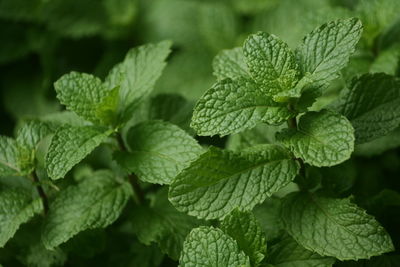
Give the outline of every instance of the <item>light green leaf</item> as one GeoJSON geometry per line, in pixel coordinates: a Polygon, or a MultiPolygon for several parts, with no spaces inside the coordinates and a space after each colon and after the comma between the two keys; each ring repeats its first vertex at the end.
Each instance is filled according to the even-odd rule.
{"type": "Polygon", "coordinates": [[[256,34],[250,35],[244,43],[243,50],[250,73],[252,77],[262,88],[268,95],[273,96],[278,93],[288,90],[294,87],[298,80],[299,72],[295,57],[287,44],[274,35],[260,32],[256,34]]]}
{"type": "Polygon", "coordinates": [[[338,72],[347,65],[350,55],[354,52],[356,44],[357,44],[361,36],[362,30],[362,25],[360,20],[355,18],[349,19],[341,19],[332,21],[317,28],[305,37],[302,44],[298,48],[296,52],[297,61],[301,69],[302,74],[309,73],[311,74],[311,79],[315,81],[315,83],[327,85],[332,80],[339,76],[338,72]]]}
{"type": "Polygon", "coordinates": [[[180,267],[187,267],[210,266],[221,266],[250,267],[250,262],[248,257],[243,252],[239,250],[237,243],[232,238],[225,234],[221,230],[211,227],[205,227],[204,226],[192,230],[186,239],[183,245],[183,251],[180,258],[180,267]]]}
{"type": "Polygon", "coordinates": [[[218,82],[204,94],[195,107],[191,125],[197,132],[198,135],[218,135],[223,136],[255,127],[258,123],[265,122],[271,124],[276,124],[284,121],[293,116],[286,106],[282,104],[276,103],[264,93],[249,79],[240,78],[236,80],[226,79],[218,82]]]}
{"type": "Polygon", "coordinates": [[[297,158],[300,158],[311,165],[320,167],[325,166],[331,166],[336,165],[350,158],[350,156],[354,149],[354,129],[348,120],[343,116],[327,110],[317,112],[309,112],[300,118],[297,129],[289,128],[282,131],[277,134],[277,139],[285,145],[288,149],[292,151],[297,158]]]}
{"type": "Polygon", "coordinates": [[[272,145],[263,145],[248,150],[241,153],[220,150],[212,147],[178,175],[170,186],[169,198],[172,204],[179,210],[200,218],[211,219],[222,218],[238,206],[244,209],[251,209],[257,204],[265,200],[267,196],[271,195],[292,181],[298,172],[299,166],[283,148],[272,145]]]}
{"type": "Polygon", "coordinates": [[[54,132],[56,127],[54,124],[47,122],[42,122],[33,120],[26,123],[20,128],[19,128],[16,136],[16,140],[19,145],[27,149],[32,150],[36,149],[39,142],[44,138],[54,132]]]}
{"type": "Polygon", "coordinates": [[[21,224],[25,223],[35,215],[41,212],[43,208],[41,198],[32,199],[30,192],[19,189],[5,188],[1,188],[0,191],[0,247],[3,247],[10,238],[12,238],[20,226],[21,224]]]}
{"type": "Polygon", "coordinates": [[[154,197],[150,206],[140,206],[135,209],[132,220],[133,228],[139,239],[144,244],[149,245],[153,242],[157,242],[161,250],[175,260],[179,259],[179,258],[184,240],[192,229],[198,226],[203,222],[195,218],[182,213],[176,210],[169,202],[167,196],[167,190],[160,190],[154,197]]]}
{"type": "Polygon", "coordinates": [[[165,60],[170,52],[171,41],[164,41],[157,44],[149,44],[133,48],[127,54],[123,62],[116,65],[110,72],[106,79],[105,84],[109,88],[120,87],[119,99],[120,111],[128,114],[122,114],[122,116],[131,116],[130,112],[136,106],[139,101],[150,94],[156,82],[161,75],[166,64],[165,60]]]}
{"type": "Polygon", "coordinates": [[[245,61],[245,57],[244,56],[242,47],[237,47],[232,49],[223,50],[215,56],[212,63],[213,69],[213,73],[218,79],[222,80],[226,78],[230,78],[233,79],[241,77],[249,77],[249,73],[247,65],[245,61]]]}
{"type": "Polygon", "coordinates": [[[220,228],[227,234],[237,241],[239,248],[243,251],[248,255],[253,266],[257,266],[261,262],[265,256],[267,249],[267,243],[265,234],[262,230],[260,225],[256,218],[251,212],[247,211],[240,211],[239,209],[235,209],[228,215],[225,218],[222,222],[220,228]]]}
{"type": "Polygon", "coordinates": [[[72,126],[65,126],[58,129],[52,139],[46,157],[46,162],[48,175],[53,179],[59,179],[64,177],[71,168],[82,160],[99,145],[107,139],[108,135],[113,131],[91,126],[76,127],[72,126]]]}
{"type": "Polygon", "coordinates": [[[0,176],[13,176],[18,175],[21,171],[19,163],[19,151],[17,143],[14,139],[4,136],[0,136],[0,176]]]}
{"type": "Polygon", "coordinates": [[[294,240],[289,236],[285,236],[284,238],[270,248],[268,255],[268,262],[272,264],[275,267],[331,267],[336,260],[333,258],[322,256],[316,253],[311,252],[300,245],[294,240]]]}
{"type": "Polygon", "coordinates": [[[130,151],[123,153],[116,153],[116,160],[126,169],[136,174],[141,180],[152,183],[161,184],[170,184],[173,179],[186,167],[195,159],[200,155],[203,150],[196,140],[178,127],[170,123],[161,121],[147,121],[137,125],[130,129],[127,135],[127,141],[130,151]]]}
{"type": "Polygon", "coordinates": [[[84,73],[72,72],[65,75],[55,82],[54,86],[57,93],[57,97],[62,104],[66,106],[68,110],[71,110],[83,118],[94,123],[101,124],[105,124],[110,123],[110,114],[112,114],[116,111],[118,98],[118,90],[113,87],[106,87],[98,77],[84,73]]]}
{"type": "Polygon", "coordinates": [[[321,255],[335,257],[340,260],[365,259],[394,250],[390,237],[385,230],[373,217],[369,215],[362,209],[350,202],[350,199],[334,199],[321,197],[307,193],[295,193],[288,196],[283,203],[281,216],[286,229],[291,236],[302,246],[321,255]]]}
{"type": "Polygon", "coordinates": [[[385,135],[392,131],[400,125],[400,81],[392,76],[381,73],[375,74],[366,74],[354,79],[349,89],[343,91],[337,104],[337,110],[349,119],[355,130],[356,142],[359,144],[364,143],[385,135]]]}
{"type": "Polygon", "coordinates": [[[132,190],[128,182],[117,182],[112,172],[107,171],[97,171],[92,177],[85,179],[77,185],[73,185],[60,192],[59,194],[51,204],[50,209],[45,222],[42,234],[42,241],[47,249],[52,249],[65,242],[80,232],[89,229],[104,228],[113,223],[119,217],[129,198],[132,194],[132,190]]]}

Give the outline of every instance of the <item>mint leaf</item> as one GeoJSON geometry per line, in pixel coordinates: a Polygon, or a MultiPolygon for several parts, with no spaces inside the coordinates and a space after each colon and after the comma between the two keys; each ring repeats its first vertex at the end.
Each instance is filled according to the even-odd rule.
{"type": "Polygon", "coordinates": [[[127,141],[130,151],[123,153],[116,153],[116,160],[127,170],[136,174],[141,180],[152,183],[161,184],[170,184],[172,180],[200,154],[203,150],[196,140],[178,127],[167,122],[157,121],[146,121],[135,126],[130,129],[127,135],[127,141]]]}
{"type": "Polygon", "coordinates": [[[255,216],[251,212],[247,211],[240,211],[239,209],[235,209],[228,215],[224,219],[221,224],[221,229],[227,234],[237,241],[239,248],[243,251],[249,256],[252,266],[256,266],[262,261],[265,256],[267,248],[267,243],[265,235],[261,229],[261,227],[255,216]]]}
{"type": "Polygon", "coordinates": [[[83,118],[97,124],[106,124],[110,123],[110,115],[117,110],[118,91],[110,90],[115,88],[105,87],[100,79],[92,75],[84,73],[72,72],[65,75],[55,82],[54,86],[57,93],[57,97],[62,104],[66,106],[68,110],[71,110],[83,118]]]}
{"type": "Polygon", "coordinates": [[[285,43],[276,36],[265,33],[259,32],[248,37],[243,46],[243,50],[250,73],[252,77],[262,88],[269,96],[273,96],[278,93],[288,90],[295,86],[296,82],[298,81],[299,71],[294,55],[286,43],[285,43]]]}
{"type": "Polygon", "coordinates": [[[192,229],[198,226],[203,222],[195,218],[182,213],[176,210],[169,202],[167,196],[167,190],[161,190],[155,194],[150,206],[138,206],[135,210],[132,220],[133,229],[142,243],[149,245],[153,242],[157,242],[161,250],[175,260],[179,259],[184,240],[192,229]]]}
{"type": "Polygon", "coordinates": [[[35,215],[41,212],[43,208],[41,199],[39,198],[33,199],[29,191],[25,191],[20,189],[6,188],[1,188],[0,191],[0,247],[3,247],[10,238],[12,238],[20,226],[21,224],[25,223],[35,215]]]}
{"type": "Polygon", "coordinates": [[[355,155],[360,156],[373,156],[381,154],[386,151],[400,146],[400,127],[399,127],[385,136],[377,138],[372,141],[358,145],[355,148],[355,155]]]}
{"type": "Polygon", "coordinates": [[[249,73],[248,69],[243,52],[242,47],[237,47],[232,49],[223,50],[217,54],[213,60],[212,64],[213,68],[213,73],[218,79],[222,80],[228,78],[234,79],[240,77],[249,77],[249,73]]]}
{"type": "Polygon", "coordinates": [[[356,142],[359,144],[364,143],[385,135],[400,126],[400,81],[392,76],[381,73],[375,74],[365,74],[353,80],[349,89],[343,91],[337,105],[337,110],[349,119],[355,130],[356,142]]]}
{"type": "Polygon", "coordinates": [[[176,177],[170,187],[169,198],[171,202],[178,210],[200,218],[211,219],[222,218],[238,206],[245,209],[250,209],[278,190],[286,185],[294,179],[299,170],[299,166],[283,148],[272,145],[262,145],[241,153],[220,150],[212,147],[193,162],[176,177]]]}
{"type": "Polygon", "coordinates": [[[42,122],[33,120],[26,123],[20,128],[19,128],[16,136],[16,140],[19,145],[23,147],[32,151],[36,150],[37,146],[42,139],[54,132],[56,127],[54,124],[47,122],[42,122]]]}
{"type": "Polygon", "coordinates": [[[271,124],[276,124],[284,121],[293,116],[286,106],[282,104],[276,103],[264,93],[249,79],[240,78],[236,80],[226,79],[218,82],[204,94],[195,107],[192,119],[191,127],[195,129],[198,135],[218,135],[223,136],[255,127],[258,123],[265,122],[271,124]]]}
{"type": "Polygon", "coordinates": [[[282,240],[270,247],[267,261],[275,267],[331,267],[335,261],[335,258],[325,257],[320,255],[312,252],[306,249],[300,245],[294,240],[289,236],[285,236],[282,240]]]}
{"type": "Polygon", "coordinates": [[[132,193],[131,187],[128,182],[117,182],[111,172],[107,171],[99,171],[94,173],[92,177],[85,179],[79,184],[70,186],[61,192],[50,205],[50,210],[44,224],[42,235],[42,241],[47,249],[52,249],[65,242],[80,232],[87,229],[104,228],[111,224],[118,218],[132,193]]]}
{"type": "Polygon", "coordinates": [[[165,60],[170,52],[171,41],[164,41],[157,44],[149,44],[133,48],[127,54],[123,62],[116,65],[110,72],[106,78],[105,85],[109,88],[120,87],[119,100],[120,112],[122,112],[123,119],[128,120],[127,116],[131,116],[131,111],[138,103],[142,99],[150,94],[156,82],[161,75],[166,64],[165,60]]]}
{"type": "Polygon", "coordinates": [[[284,231],[280,216],[281,204],[281,198],[271,197],[266,199],[263,203],[254,207],[252,211],[255,216],[260,223],[263,231],[266,235],[267,241],[270,241],[276,239],[282,235],[284,231]]]}
{"type": "Polygon", "coordinates": [[[335,257],[340,260],[361,259],[365,259],[394,250],[390,237],[379,223],[362,209],[351,203],[349,199],[334,199],[321,197],[307,193],[295,193],[288,196],[283,203],[281,216],[286,229],[291,236],[300,244],[306,248],[321,255],[335,257]]]}
{"type": "Polygon", "coordinates": [[[354,129],[348,120],[343,116],[327,110],[317,112],[311,112],[307,113],[300,118],[297,129],[285,129],[277,134],[277,139],[284,144],[287,148],[293,152],[295,156],[302,159],[311,165],[320,167],[325,166],[331,166],[336,165],[350,158],[350,156],[354,149],[354,129]]]}
{"type": "Polygon", "coordinates": [[[203,226],[192,230],[186,239],[183,245],[183,250],[180,259],[180,266],[183,267],[212,266],[237,266],[250,267],[249,259],[243,252],[239,250],[237,243],[232,238],[225,234],[221,230],[211,227],[205,227],[203,226]]]}
{"type": "Polygon", "coordinates": [[[19,164],[19,151],[17,143],[14,139],[4,136],[0,136],[0,176],[14,176],[18,175],[21,171],[19,164]]]}
{"type": "Polygon", "coordinates": [[[46,162],[48,175],[53,179],[59,179],[64,177],[71,168],[82,160],[99,145],[107,139],[108,135],[110,135],[112,131],[92,126],[74,127],[76,126],[65,126],[58,129],[52,139],[46,157],[46,162]]]}
{"type": "Polygon", "coordinates": [[[348,63],[350,55],[354,52],[355,47],[361,36],[362,30],[361,20],[354,18],[348,19],[341,19],[329,22],[319,27],[314,30],[304,38],[303,42],[296,51],[296,57],[302,74],[310,73],[311,79],[315,81],[316,84],[321,84],[328,85],[329,82],[339,76],[338,72],[348,63]]]}

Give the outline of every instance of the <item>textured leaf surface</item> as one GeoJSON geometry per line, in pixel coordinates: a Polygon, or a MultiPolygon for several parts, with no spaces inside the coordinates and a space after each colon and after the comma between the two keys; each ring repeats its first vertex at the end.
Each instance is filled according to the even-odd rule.
{"type": "Polygon", "coordinates": [[[350,55],[354,52],[355,47],[361,36],[362,30],[362,26],[361,21],[355,18],[343,19],[330,22],[321,26],[314,30],[304,38],[303,42],[298,48],[296,52],[296,57],[301,69],[302,74],[310,73],[313,80],[319,84],[325,84],[337,77],[340,70],[347,65],[350,55]]]}
{"type": "Polygon", "coordinates": [[[169,198],[172,204],[179,210],[200,218],[212,219],[217,218],[222,218],[238,206],[245,209],[250,209],[278,190],[286,185],[293,180],[297,173],[299,168],[298,163],[291,159],[290,155],[283,149],[277,146],[271,145],[264,145],[245,152],[239,153],[228,151],[223,151],[216,148],[211,148],[178,175],[171,185],[169,194],[169,198]]]}
{"type": "Polygon", "coordinates": [[[65,242],[78,233],[87,229],[103,228],[113,223],[119,216],[132,193],[131,188],[128,182],[117,183],[111,172],[105,171],[98,171],[77,185],[73,185],[62,191],[59,194],[51,204],[49,212],[45,222],[42,234],[42,240],[47,249],[51,249],[65,242]]]}
{"type": "Polygon", "coordinates": [[[290,236],[286,236],[281,240],[275,244],[269,249],[268,260],[275,267],[331,267],[335,261],[335,258],[325,257],[320,255],[312,252],[306,249],[300,245],[294,240],[290,236]]]}
{"type": "Polygon", "coordinates": [[[255,127],[257,123],[264,122],[274,124],[285,121],[292,115],[286,106],[275,102],[264,93],[250,80],[241,78],[236,80],[226,79],[218,82],[204,94],[195,107],[191,125],[196,130],[199,135],[218,135],[223,136],[255,127]]]}
{"type": "Polygon", "coordinates": [[[294,55],[286,43],[285,43],[276,36],[261,32],[249,36],[245,42],[243,48],[243,52],[252,77],[262,88],[265,92],[271,96],[273,96],[277,93],[291,89],[297,82],[299,73],[297,64],[294,55]]]}
{"type": "Polygon", "coordinates": [[[43,208],[41,198],[32,199],[30,192],[28,192],[21,190],[9,188],[2,188],[0,191],[0,247],[3,247],[9,239],[13,237],[15,233],[18,229],[21,224],[26,223],[30,219],[36,214],[41,212],[43,208]]]}
{"type": "Polygon", "coordinates": [[[51,123],[47,122],[34,121],[30,121],[25,124],[18,130],[16,139],[18,144],[21,146],[30,150],[35,150],[39,142],[45,137],[50,134],[55,130],[55,126],[51,123]]]}
{"type": "Polygon", "coordinates": [[[86,157],[91,152],[104,141],[106,140],[110,132],[103,129],[90,126],[78,127],[66,126],[57,130],[53,137],[46,156],[47,171],[49,176],[53,179],[63,178],[70,169],[86,157]]]}
{"type": "Polygon", "coordinates": [[[320,197],[306,193],[296,193],[287,197],[282,206],[282,219],[289,234],[300,244],[306,248],[321,255],[332,256],[342,260],[359,259],[363,259],[382,254],[394,250],[390,237],[379,223],[362,209],[351,203],[349,199],[335,199],[320,197]]]}
{"type": "Polygon", "coordinates": [[[14,139],[4,136],[0,136],[0,176],[18,175],[21,170],[20,171],[19,160],[19,152],[17,143],[14,139]]]}
{"type": "Polygon", "coordinates": [[[139,124],[130,129],[127,136],[127,142],[131,151],[124,153],[118,153],[116,157],[119,163],[128,170],[136,174],[141,180],[152,183],[163,184],[170,184],[173,179],[186,167],[195,159],[200,155],[203,150],[196,140],[178,127],[168,122],[156,121],[148,121],[139,124]]]}
{"type": "Polygon", "coordinates": [[[84,73],[72,72],[62,76],[59,80],[55,82],[54,86],[57,93],[57,97],[62,104],[86,120],[96,123],[105,123],[109,122],[109,113],[116,111],[118,96],[114,91],[104,85],[100,79],[92,75],[84,73]]]}
{"type": "Polygon", "coordinates": [[[392,76],[381,73],[376,74],[366,74],[358,78],[353,80],[352,84],[349,89],[343,91],[339,100],[338,107],[338,111],[349,119],[355,129],[356,143],[364,143],[385,135],[400,126],[400,81],[392,76]]]}
{"type": "Polygon", "coordinates": [[[277,134],[277,139],[292,151],[296,157],[303,159],[307,163],[314,166],[332,166],[340,163],[350,158],[350,156],[354,149],[354,129],[348,120],[343,116],[327,110],[317,112],[310,112],[301,117],[297,129],[285,129],[277,134]]]}
{"type": "Polygon", "coordinates": [[[124,112],[128,108],[128,114],[131,107],[137,104],[137,101],[149,95],[151,92],[157,80],[161,75],[166,64],[165,60],[170,52],[171,42],[166,41],[155,44],[148,44],[131,49],[127,54],[123,62],[115,66],[110,72],[106,79],[105,84],[108,88],[120,87],[120,104],[124,112]]]}
{"type": "Polygon", "coordinates": [[[223,220],[221,225],[221,229],[227,234],[237,241],[239,248],[243,251],[248,255],[253,266],[256,266],[264,259],[267,248],[267,244],[266,237],[262,230],[260,225],[256,218],[251,212],[247,211],[242,211],[235,209],[228,215],[223,220]]]}
{"type": "Polygon", "coordinates": [[[240,77],[248,77],[249,73],[248,69],[243,52],[242,46],[236,48],[224,50],[217,54],[213,61],[213,73],[218,79],[222,80],[228,78],[234,79],[240,77]]]}
{"type": "Polygon", "coordinates": [[[221,230],[211,227],[200,227],[191,231],[184,243],[183,250],[180,260],[180,266],[185,267],[212,266],[232,266],[249,267],[250,265],[249,258],[241,251],[239,249],[236,242],[232,238],[225,234],[221,230]]]}
{"type": "Polygon", "coordinates": [[[186,237],[192,229],[198,226],[203,222],[195,218],[182,213],[176,210],[169,202],[167,196],[167,190],[160,190],[155,196],[150,207],[146,206],[140,206],[135,209],[132,220],[133,227],[140,241],[148,246],[153,242],[157,242],[162,251],[167,254],[172,258],[176,260],[178,259],[182,249],[183,243],[186,237]]]}

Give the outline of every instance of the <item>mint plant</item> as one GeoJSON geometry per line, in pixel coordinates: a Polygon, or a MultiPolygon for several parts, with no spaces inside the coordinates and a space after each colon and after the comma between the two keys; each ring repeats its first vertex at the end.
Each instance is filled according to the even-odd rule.
{"type": "Polygon", "coordinates": [[[241,47],[222,51],[214,60],[214,73],[218,80],[200,99],[195,107],[191,125],[199,135],[210,136],[216,135],[223,136],[248,131],[263,122],[271,126],[268,131],[276,133],[274,142],[260,142],[245,144],[234,151],[211,147],[179,174],[173,181],[169,190],[169,200],[178,210],[201,219],[221,219],[220,228],[202,226],[193,230],[186,239],[180,261],[181,266],[257,266],[268,263],[272,266],[332,266],[336,257],[339,261],[366,259],[393,251],[394,247],[390,237],[383,227],[362,208],[354,204],[351,197],[339,198],[324,187],[315,175],[317,168],[339,165],[350,159],[355,146],[386,134],[398,126],[398,96],[400,85],[397,78],[384,74],[368,74],[355,78],[336,103],[323,109],[310,111],[316,98],[322,94],[347,64],[362,34],[362,25],[359,19],[351,18],[328,22],[309,33],[294,51],[283,41],[276,36],[263,32],[250,35],[241,47]],[[281,192],[292,184],[292,189],[280,196],[278,217],[285,234],[279,235],[270,255],[265,245],[265,236],[251,211],[256,205],[281,192]],[[286,123],[288,127],[278,126],[286,123]]]}

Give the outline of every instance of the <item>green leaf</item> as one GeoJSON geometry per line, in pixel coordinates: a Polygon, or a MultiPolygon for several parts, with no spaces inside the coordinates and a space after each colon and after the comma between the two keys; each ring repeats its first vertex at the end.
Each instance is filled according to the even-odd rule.
{"type": "Polygon", "coordinates": [[[192,230],[186,239],[183,245],[183,251],[180,258],[180,265],[178,266],[185,267],[210,266],[231,266],[250,267],[249,259],[243,252],[239,250],[237,243],[232,238],[225,234],[221,230],[211,227],[205,227],[204,226],[192,230]]]}
{"type": "Polygon", "coordinates": [[[52,249],[65,242],[80,232],[89,229],[104,228],[113,223],[119,217],[129,198],[132,194],[132,190],[128,182],[117,182],[114,177],[113,173],[106,171],[98,171],[89,179],[85,179],[79,184],[70,186],[61,192],[50,205],[50,209],[45,222],[42,234],[42,241],[47,249],[52,249]]]}
{"type": "Polygon", "coordinates": [[[283,203],[281,216],[286,229],[291,236],[302,246],[321,255],[335,257],[340,260],[365,259],[394,250],[390,237],[385,230],[373,217],[369,215],[362,209],[350,202],[350,199],[334,199],[316,196],[308,193],[295,193],[288,196],[283,203]]]}
{"type": "Polygon", "coordinates": [[[248,150],[241,153],[220,150],[212,147],[178,175],[170,186],[169,198],[172,204],[179,210],[200,218],[211,219],[222,218],[237,207],[248,209],[252,209],[255,205],[264,201],[266,197],[271,195],[286,185],[294,179],[299,170],[299,166],[283,148],[272,145],[263,145],[248,150]]]}
{"type": "Polygon", "coordinates": [[[343,91],[337,104],[337,110],[349,119],[355,130],[356,142],[359,144],[364,143],[385,135],[392,131],[400,125],[400,81],[389,75],[381,73],[375,74],[366,74],[353,80],[349,89],[343,91]]]}
{"type": "Polygon", "coordinates": [[[372,156],[381,154],[386,151],[400,146],[400,127],[399,127],[385,136],[377,138],[372,141],[358,145],[355,148],[355,155],[360,156],[372,156]]]}
{"type": "Polygon", "coordinates": [[[141,180],[152,183],[161,184],[170,184],[177,175],[195,159],[199,156],[203,150],[196,140],[178,127],[170,123],[161,121],[147,121],[137,125],[130,129],[127,135],[127,141],[130,151],[123,153],[116,153],[116,160],[127,170],[136,174],[141,180]]]}
{"type": "Polygon", "coordinates": [[[139,239],[144,244],[149,245],[153,242],[157,242],[161,250],[175,260],[179,259],[183,244],[186,237],[192,229],[198,226],[203,222],[195,218],[182,213],[176,210],[169,202],[167,196],[168,191],[163,189],[156,193],[150,206],[138,206],[135,210],[132,220],[133,228],[139,239]]]}
{"type": "Polygon", "coordinates": [[[19,164],[19,149],[17,143],[14,139],[4,136],[0,136],[0,176],[14,176],[18,175],[21,171],[19,164]]]}
{"type": "Polygon", "coordinates": [[[41,198],[32,199],[30,192],[19,189],[5,188],[1,188],[0,191],[0,247],[3,247],[10,238],[12,238],[20,226],[21,224],[25,223],[35,215],[41,212],[43,208],[41,198]]]}
{"type": "Polygon", "coordinates": [[[267,249],[267,244],[266,237],[262,230],[260,225],[255,216],[251,212],[247,211],[240,211],[239,209],[235,209],[228,215],[224,219],[221,224],[221,229],[235,240],[236,240],[240,249],[245,252],[245,254],[249,256],[252,266],[256,266],[262,261],[265,256],[267,249]]]}
{"type": "Polygon", "coordinates": [[[54,132],[55,128],[54,124],[47,122],[42,122],[33,120],[26,123],[20,128],[19,128],[16,136],[16,140],[19,145],[27,149],[32,150],[36,150],[37,146],[42,139],[54,132]]]}
{"type": "Polygon", "coordinates": [[[237,47],[232,49],[223,50],[215,56],[212,63],[213,69],[213,74],[220,80],[227,78],[235,79],[241,77],[249,77],[249,73],[248,69],[243,52],[242,47],[237,47]]]}
{"type": "Polygon", "coordinates": [[[161,120],[168,121],[174,124],[187,131],[193,132],[189,125],[194,105],[194,102],[186,100],[185,98],[178,94],[159,94],[152,98],[150,102],[149,115],[149,120],[161,120]]]}
{"type": "Polygon", "coordinates": [[[268,256],[268,262],[272,264],[275,267],[331,267],[335,261],[335,258],[325,257],[320,255],[312,252],[306,249],[300,245],[294,240],[290,236],[286,236],[281,240],[275,244],[271,247],[268,256]]]}
{"type": "Polygon", "coordinates": [[[110,123],[113,116],[112,114],[116,111],[118,98],[118,90],[113,87],[106,87],[99,78],[85,73],[71,72],[71,73],[63,75],[60,79],[55,82],[54,86],[57,93],[57,97],[62,104],[66,106],[68,110],[74,111],[78,115],[87,120],[97,124],[106,124],[110,123]]]}
{"type": "Polygon", "coordinates": [[[297,129],[285,129],[277,134],[277,139],[285,145],[288,149],[292,151],[297,158],[300,158],[311,165],[320,167],[325,166],[331,166],[336,165],[350,158],[350,156],[354,149],[354,129],[348,120],[344,117],[331,111],[325,110],[318,112],[309,112],[300,118],[297,129]]]}
{"type": "Polygon", "coordinates": [[[261,225],[263,232],[265,232],[268,241],[276,239],[283,234],[284,230],[280,217],[281,207],[281,199],[276,197],[270,197],[265,200],[262,204],[255,206],[252,211],[261,225]]]}
{"type": "Polygon", "coordinates": [[[108,135],[113,131],[91,126],[76,127],[72,126],[65,126],[58,129],[52,139],[46,157],[46,162],[48,175],[53,179],[62,179],[71,168],[82,160],[99,145],[107,139],[108,135]]]}
{"type": "Polygon", "coordinates": [[[218,135],[223,136],[235,133],[255,127],[258,123],[265,122],[271,124],[276,124],[284,121],[293,116],[286,106],[282,104],[276,103],[264,93],[249,79],[240,78],[236,80],[226,79],[218,82],[204,94],[195,107],[191,125],[197,132],[198,135],[218,135]]]}
{"type": "Polygon", "coordinates": [[[250,73],[252,77],[262,88],[268,95],[273,96],[278,93],[288,90],[295,86],[298,80],[299,72],[295,57],[288,45],[277,37],[266,33],[260,32],[256,34],[250,35],[244,43],[243,50],[250,73]]]}
{"type": "Polygon", "coordinates": [[[338,77],[340,70],[347,65],[350,55],[354,52],[355,47],[361,36],[362,30],[361,20],[354,18],[348,19],[341,19],[329,22],[319,27],[314,30],[304,38],[303,42],[296,51],[297,60],[303,75],[307,73],[311,74],[310,78],[316,82],[314,83],[327,85],[332,80],[338,77]]]}
{"type": "Polygon", "coordinates": [[[119,98],[120,111],[125,120],[130,118],[132,109],[137,105],[139,101],[148,96],[151,92],[156,82],[161,75],[166,64],[165,60],[170,52],[171,41],[165,41],[155,44],[149,44],[133,48],[127,54],[123,62],[116,65],[110,72],[106,79],[105,84],[108,88],[120,87],[119,98]]]}

